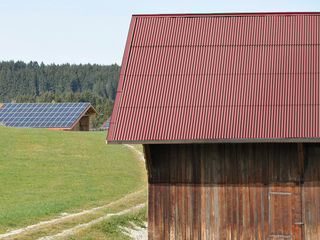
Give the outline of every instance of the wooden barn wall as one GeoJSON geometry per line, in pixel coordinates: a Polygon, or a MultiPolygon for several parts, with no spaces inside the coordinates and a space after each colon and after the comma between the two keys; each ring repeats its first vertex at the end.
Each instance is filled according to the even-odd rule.
{"type": "Polygon", "coordinates": [[[320,240],[320,144],[304,144],[305,151],[304,152],[305,156],[304,160],[305,170],[304,175],[303,194],[302,199],[303,197],[304,209],[303,213],[304,217],[304,223],[305,240],[320,240]]]}
{"type": "Polygon", "coordinates": [[[89,131],[90,129],[90,117],[88,116],[83,116],[75,125],[72,129],[72,131],[89,131]]]}
{"type": "Polygon", "coordinates": [[[89,131],[90,129],[90,117],[88,116],[84,116],[80,119],[79,124],[80,122],[80,131],[89,131]]]}
{"type": "Polygon", "coordinates": [[[280,236],[290,234],[292,239],[320,239],[320,191],[319,186],[320,148],[316,145],[304,145],[302,151],[299,156],[299,149],[297,144],[266,143],[266,144],[160,144],[145,145],[149,178],[149,208],[148,212],[149,224],[149,239],[194,239],[227,240],[239,239],[243,240],[274,239],[288,239],[280,236]],[[298,156],[303,157],[302,166],[298,156]],[[304,225],[294,224],[304,222],[304,225]],[[282,195],[273,194],[278,192],[282,195]]]}

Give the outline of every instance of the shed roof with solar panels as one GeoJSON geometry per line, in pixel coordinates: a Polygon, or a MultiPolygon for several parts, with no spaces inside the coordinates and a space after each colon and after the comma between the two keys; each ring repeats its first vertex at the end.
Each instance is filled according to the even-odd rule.
{"type": "Polygon", "coordinates": [[[100,127],[100,129],[109,129],[110,121],[111,117],[109,117],[100,127]]]}
{"type": "Polygon", "coordinates": [[[25,127],[48,128],[72,130],[83,131],[88,131],[90,127],[90,117],[97,114],[97,112],[91,104],[87,102],[79,102],[75,103],[13,103],[3,104],[0,107],[0,123],[6,126],[19,127],[25,127]]]}

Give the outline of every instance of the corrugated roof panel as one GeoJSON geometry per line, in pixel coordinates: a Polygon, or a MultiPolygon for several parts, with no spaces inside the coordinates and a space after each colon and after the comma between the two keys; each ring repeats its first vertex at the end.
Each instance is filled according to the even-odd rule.
{"type": "Polygon", "coordinates": [[[320,15],[316,13],[277,13],[275,14],[177,15],[133,16],[128,36],[114,108],[107,140],[115,142],[133,141],[138,142],[164,142],[169,141],[184,142],[231,139],[255,139],[320,138],[319,121],[320,87],[319,83],[320,49],[320,15]]]}
{"type": "Polygon", "coordinates": [[[137,18],[134,39],[133,37],[132,47],[137,47],[172,46],[197,46],[214,45],[219,46],[242,45],[261,45],[270,44],[274,45],[279,44],[310,44],[319,43],[319,23],[318,14],[313,15],[278,15],[250,16],[217,17],[213,16],[197,17],[177,17],[173,18],[163,17],[159,17],[137,18]]]}
{"type": "MultiPolygon", "coordinates": [[[[124,121],[127,127],[127,131],[122,131],[120,137],[129,141],[133,141],[137,138],[142,138],[156,140],[163,140],[162,137],[166,137],[165,140],[175,140],[180,138],[182,132],[183,139],[192,139],[196,140],[203,139],[257,139],[268,138],[272,139],[279,138],[280,133],[282,138],[317,138],[320,134],[318,125],[315,124],[319,121],[319,108],[316,106],[299,107],[295,106],[290,107],[282,106],[273,107],[269,106],[265,106],[261,107],[253,106],[240,107],[236,106],[229,106],[226,107],[190,108],[170,108],[166,110],[167,118],[174,122],[179,122],[181,116],[190,115],[183,123],[172,128],[171,122],[162,121],[158,121],[162,114],[162,110],[158,108],[146,109],[148,108],[130,109],[120,112],[119,119],[124,120],[129,115],[131,121],[124,121]],[[206,119],[211,123],[208,127],[202,119],[204,113],[212,117],[206,119]],[[296,131],[289,127],[292,120],[301,131],[296,131]],[[149,116],[145,121],[140,121],[140,116],[149,116]],[[170,128],[169,135],[166,129],[170,128]],[[138,124],[135,128],[134,122],[138,124]],[[214,134],[215,138],[210,137],[214,134]]],[[[124,124],[122,121],[118,124],[124,124]]]]}

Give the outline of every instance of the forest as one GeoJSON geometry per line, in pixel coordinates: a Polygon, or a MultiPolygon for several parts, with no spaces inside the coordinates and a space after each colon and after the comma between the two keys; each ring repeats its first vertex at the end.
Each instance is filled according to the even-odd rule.
{"type": "Polygon", "coordinates": [[[111,114],[117,85],[120,68],[117,64],[109,65],[83,64],[76,65],[64,64],[59,65],[55,64],[47,65],[43,63],[39,63],[35,61],[27,63],[20,61],[2,61],[0,64],[0,103],[15,102],[19,103],[28,102],[90,102],[97,110],[100,114],[92,118],[92,127],[96,128],[102,124],[111,114]]]}

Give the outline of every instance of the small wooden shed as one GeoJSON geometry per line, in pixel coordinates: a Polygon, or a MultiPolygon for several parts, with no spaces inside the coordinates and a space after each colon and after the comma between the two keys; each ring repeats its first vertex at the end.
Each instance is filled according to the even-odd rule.
{"type": "Polygon", "coordinates": [[[44,128],[59,129],[77,131],[90,131],[90,117],[96,115],[97,112],[93,106],[88,102],[78,102],[76,103],[72,102],[70,103],[8,103],[0,105],[0,123],[6,126],[15,127],[27,127],[44,128]]]}
{"type": "Polygon", "coordinates": [[[148,206],[148,229],[149,239],[258,240],[263,239],[320,240],[320,74],[320,13],[243,13],[238,14],[180,14],[158,15],[133,15],[126,44],[110,126],[107,138],[107,143],[138,143],[144,146],[149,185],[148,206]]]}

